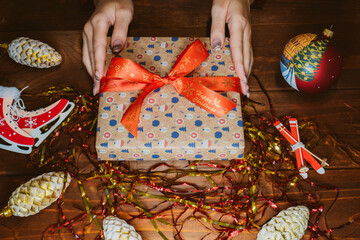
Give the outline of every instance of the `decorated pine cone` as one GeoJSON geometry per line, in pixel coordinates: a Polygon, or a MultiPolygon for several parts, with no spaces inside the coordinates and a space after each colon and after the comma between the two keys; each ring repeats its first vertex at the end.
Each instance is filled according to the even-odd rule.
{"type": "Polygon", "coordinates": [[[36,214],[43,209],[47,207],[57,200],[63,191],[63,187],[67,188],[70,183],[71,179],[70,175],[63,172],[48,172],[50,173],[45,173],[37,177],[30,180],[19,187],[13,192],[8,202],[8,206],[3,209],[0,213],[0,217],[9,217],[12,215],[21,217],[25,217],[36,214]]]}
{"type": "Polygon", "coordinates": [[[257,236],[257,240],[300,240],[304,235],[308,225],[309,215],[309,211],[307,207],[303,206],[298,206],[294,207],[291,207],[287,209],[282,211],[276,216],[272,218],[269,222],[264,225],[260,231],[257,236]]]}
{"type": "Polygon", "coordinates": [[[103,220],[104,236],[105,240],[140,240],[142,239],[140,235],[135,231],[134,227],[130,225],[124,220],[118,218],[114,216],[108,216],[103,220]]]}
{"type": "Polygon", "coordinates": [[[12,41],[7,47],[9,56],[16,62],[27,66],[39,68],[47,68],[58,65],[60,64],[62,60],[61,56],[55,49],[44,43],[37,40],[30,39],[25,37],[21,37],[12,41]]]}

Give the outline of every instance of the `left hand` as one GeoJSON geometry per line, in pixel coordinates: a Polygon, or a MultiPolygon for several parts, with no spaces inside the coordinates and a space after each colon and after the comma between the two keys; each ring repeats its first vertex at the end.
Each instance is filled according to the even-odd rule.
{"type": "Polygon", "coordinates": [[[214,0],[211,12],[212,16],[212,22],[210,39],[213,50],[220,50],[224,44],[225,40],[225,23],[228,24],[230,35],[230,47],[233,61],[236,73],[240,77],[241,92],[245,95],[249,97],[249,88],[247,82],[247,78],[249,77],[253,63],[253,54],[251,40],[250,6],[253,0],[214,0]]]}

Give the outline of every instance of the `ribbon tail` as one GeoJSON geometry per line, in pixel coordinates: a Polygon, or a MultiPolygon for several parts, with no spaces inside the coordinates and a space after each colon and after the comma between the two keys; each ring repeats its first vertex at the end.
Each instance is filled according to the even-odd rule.
{"type": "Polygon", "coordinates": [[[200,84],[194,82],[188,78],[180,77],[175,80],[172,84],[175,88],[177,92],[192,102],[211,113],[218,117],[222,117],[237,106],[236,104],[227,98],[211,90],[200,84]]]}
{"type": "Polygon", "coordinates": [[[158,88],[163,86],[165,84],[161,82],[158,83],[150,84],[146,87],[144,89],[130,106],[126,111],[123,116],[121,122],[124,127],[136,138],[137,138],[137,134],[139,118],[142,105],[144,100],[149,93],[158,88]]]}

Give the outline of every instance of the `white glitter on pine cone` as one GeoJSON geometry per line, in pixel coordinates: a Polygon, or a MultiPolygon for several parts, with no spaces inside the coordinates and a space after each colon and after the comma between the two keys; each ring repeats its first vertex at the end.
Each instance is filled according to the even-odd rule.
{"type": "MultiPolygon", "coordinates": [[[[8,206],[11,210],[13,216],[26,217],[37,213],[50,205],[58,199],[63,190],[64,184],[65,176],[64,172],[49,172],[34,178],[23,184],[14,191],[11,196],[8,202],[8,206]]],[[[71,175],[67,173],[66,178],[65,190],[71,182],[71,175]]]]}
{"type": "Polygon", "coordinates": [[[11,58],[18,63],[28,66],[32,67],[41,68],[47,68],[61,64],[62,59],[61,55],[53,48],[49,46],[49,45],[37,40],[31,39],[24,37],[20,37],[13,40],[8,46],[8,53],[11,58]]]}
{"type": "Polygon", "coordinates": [[[257,236],[257,240],[300,240],[304,235],[308,225],[309,215],[309,209],[304,206],[297,206],[295,207],[289,207],[288,209],[281,211],[278,215],[273,217],[269,222],[264,225],[260,231],[257,236]]]}
{"type": "Polygon", "coordinates": [[[142,240],[141,236],[136,232],[134,227],[130,225],[124,220],[118,218],[114,216],[108,216],[103,220],[104,236],[105,240],[142,240]]]}

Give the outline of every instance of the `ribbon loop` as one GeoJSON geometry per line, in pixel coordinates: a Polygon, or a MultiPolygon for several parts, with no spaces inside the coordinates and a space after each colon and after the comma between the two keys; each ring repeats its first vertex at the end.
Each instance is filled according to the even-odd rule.
{"type": "Polygon", "coordinates": [[[148,94],[158,88],[170,83],[179,94],[216,116],[221,117],[236,107],[236,104],[227,98],[222,96],[214,91],[239,91],[240,84],[238,77],[203,77],[189,78],[184,76],[190,73],[207,58],[209,54],[200,40],[196,40],[183,51],[177,59],[170,72],[167,76],[163,77],[150,72],[135,62],[130,60],[116,57],[111,60],[106,76],[101,79],[101,88],[100,92],[117,91],[143,90],[126,111],[121,121],[124,126],[136,139],[137,135],[138,121],[142,104],[148,94]]]}

